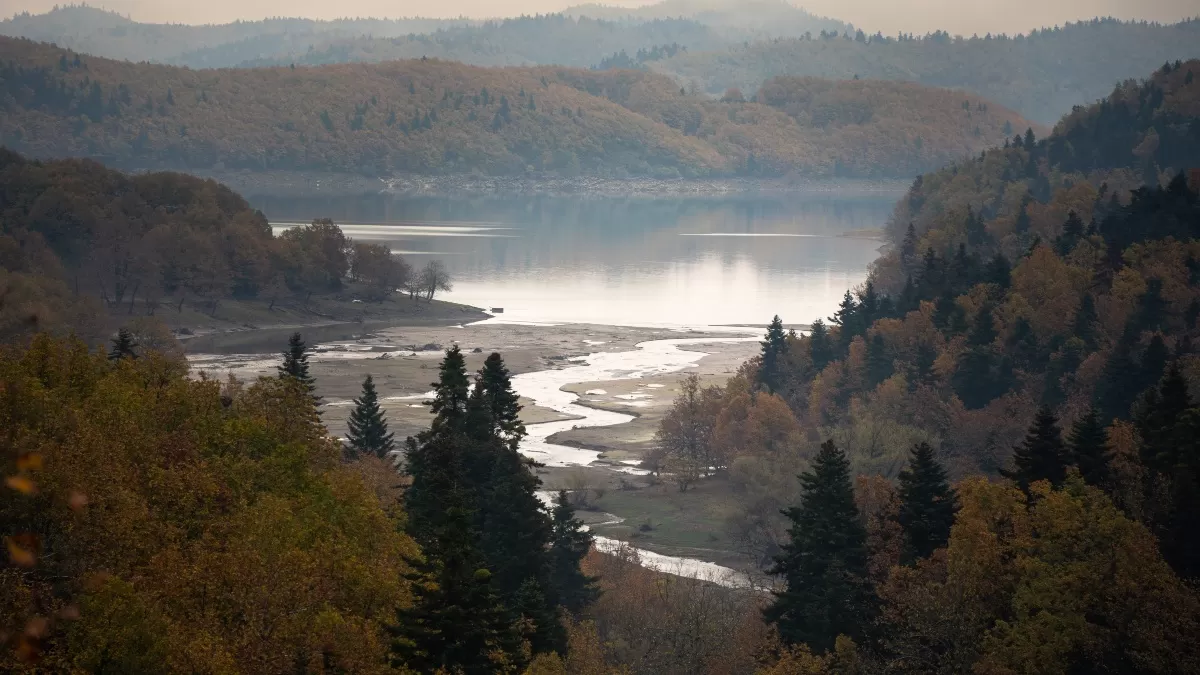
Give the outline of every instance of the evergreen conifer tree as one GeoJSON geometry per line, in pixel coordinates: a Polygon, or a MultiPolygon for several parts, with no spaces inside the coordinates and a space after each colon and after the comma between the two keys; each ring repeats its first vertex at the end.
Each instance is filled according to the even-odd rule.
{"type": "Polygon", "coordinates": [[[1102,486],[1107,478],[1108,466],[1107,433],[1098,411],[1092,407],[1088,412],[1077,420],[1073,425],[1067,440],[1068,461],[1076,466],[1081,476],[1089,485],[1102,486]]]}
{"type": "Polygon", "coordinates": [[[112,347],[108,355],[108,361],[118,361],[124,358],[136,359],[137,355],[135,350],[137,345],[130,332],[124,328],[120,328],[117,336],[112,342],[112,347]]]}
{"type": "Polygon", "coordinates": [[[901,247],[900,251],[901,263],[910,276],[917,261],[917,251],[918,239],[915,230],[914,224],[910,222],[907,228],[901,247]]]}
{"type": "Polygon", "coordinates": [[[443,437],[432,440],[430,470],[425,479],[431,484],[426,487],[439,496],[439,510],[419,531],[418,540],[425,556],[424,560],[413,562],[413,605],[398,612],[397,624],[390,629],[395,639],[391,649],[394,661],[418,672],[455,672],[484,674],[519,670],[522,665],[519,632],[491,586],[491,573],[484,566],[478,548],[470,497],[463,488],[461,459],[452,444],[443,437]]]}
{"type": "Polygon", "coordinates": [[[1050,408],[1042,407],[1038,412],[1032,425],[1023,443],[1015,448],[1013,459],[1014,469],[1000,472],[1005,476],[1015,481],[1026,492],[1032,483],[1046,479],[1055,487],[1060,487],[1066,477],[1067,455],[1056,416],[1050,408]]]}
{"type": "Polygon", "coordinates": [[[847,290],[837,312],[829,319],[831,323],[840,327],[839,336],[839,349],[841,354],[845,354],[856,336],[861,334],[858,318],[858,304],[851,292],[847,290]]]}
{"type": "Polygon", "coordinates": [[[965,226],[965,231],[967,239],[967,243],[972,249],[977,249],[990,243],[991,238],[986,228],[982,213],[977,214],[968,206],[968,214],[965,226]]]}
{"type": "Polygon", "coordinates": [[[552,533],[548,564],[549,568],[547,593],[553,603],[577,615],[599,597],[599,591],[596,585],[596,578],[585,575],[579,565],[593,544],[593,537],[584,527],[582,522],[577,518],[565,490],[559,492],[552,510],[552,533]]]}
{"type": "Polygon", "coordinates": [[[819,372],[834,360],[834,349],[824,321],[818,318],[812,323],[809,339],[811,357],[814,370],[819,372]]]}
{"type": "Polygon", "coordinates": [[[902,561],[906,564],[914,564],[918,559],[927,558],[937,549],[946,546],[955,517],[957,495],[949,483],[945,469],[935,460],[933,449],[926,443],[919,443],[911,449],[908,467],[898,475],[900,506],[898,521],[904,533],[904,547],[902,551],[902,561]]]}
{"type": "Polygon", "coordinates": [[[558,615],[556,607],[548,602],[538,582],[532,578],[526,580],[519,588],[513,601],[514,613],[524,622],[525,638],[529,641],[532,652],[536,654],[553,653],[565,655],[568,647],[567,633],[558,615]]]}
{"type": "Polygon", "coordinates": [[[354,400],[355,407],[348,420],[348,444],[351,452],[357,455],[374,455],[384,459],[395,450],[394,434],[389,433],[387,422],[380,407],[372,376],[368,375],[363,383],[361,396],[354,400]]]}
{"type": "Polygon", "coordinates": [[[989,262],[985,271],[985,278],[987,282],[996,284],[1002,289],[1007,289],[1011,284],[1011,265],[1007,258],[1001,253],[997,253],[989,262]]]}
{"type": "Polygon", "coordinates": [[[1152,472],[1169,473],[1182,463],[1181,449],[1187,446],[1187,441],[1178,437],[1177,428],[1183,416],[1193,405],[1186,382],[1177,363],[1173,363],[1157,387],[1147,390],[1139,403],[1133,421],[1141,440],[1139,452],[1142,465],[1152,472]]]}
{"type": "Polygon", "coordinates": [[[776,625],[782,638],[790,644],[805,644],[817,652],[832,650],[839,634],[860,640],[873,619],[876,600],[868,580],[866,534],[855,503],[848,458],[829,440],[814,459],[810,470],[800,475],[802,490],[800,505],[784,511],[790,521],[790,540],[775,559],[776,563],[770,572],[784,577],[786,589],[775,593],[775,601],[763,612],[767,621],[776,625]]]}
{"type": "Polygon", "coordinates": [[[761,363],[758,375],[758,383],[769,392],[774,393],[780,391],[783,379],[784,359],[788,348],[786,336],[780,316],[775,316],[768,328],[765,339],[761,344],[761,363]]]}
{"type": "Polygon", "coordinates": [[[893,375],[894,371],[894,363],[886,344],[881,334],[876,332],[867,343],[866,365],[868,386],[873,388],[893,375]]]}
{"type": "Polygon", "coordinates": [[[283,362],[277,369],[280,377],[289,377],[299,382],[312,397],[315,404],[319,404],[320,398],[315,395],[315,380],[309,375],[308,349],[300,333],[294,333],[289,340],[288,348],[283,353],[283,362]]]}
{"type": "Polygon", "coordinates": [[[1112,349],[1106,362],[1101,377],[1096,386],[1096,406],[1100,410],[1103,420],[1128,419],[1131,411],[1131,406],[1140,390],[1140,371],[1132,356],[1138,337],[1138,333],[1131,321],[1112,349]]]}
{"type": "Polygon", "coordinates": [[[1072,333],[1086,344],[1089,349],[1095,347],[1096,335],[1096,328],[1098,320],[1094,297],[1088,293],[1083,296],[1073,322],[1072,333]]]}
{"type": "Polygon", "coordinates": [[[519,403],[519,397],[512,389],[510,374],[500,354],[494,353],[489,356],[480,372],[472,395],[479,398],[478,403],[483,407],[490,422],[490,434],[503,442],[515,451],[526,434],[526,429],[519,416],[522,407],[519,403]]]}
{"type": "Polygon", "coordinates": [[[1142,355],[1140,362],[1140,379],[1138,385],[1139,392],[1158,384],[1164,374],[1170,355],[1161,334],[1156,333],[1148,344],[1142,355]]]}
{"type": "Polygon", "coordinates": [[[449,430],[462,431],[465,424],[468,407],[470,383],[466,370],[465,359],[458,345],[454,345],[446,354],[439,368],[439,381],[430,385],[435,388],[435,397],[430,410],[435,415],[433,430],[444,428],[449,430]]]}

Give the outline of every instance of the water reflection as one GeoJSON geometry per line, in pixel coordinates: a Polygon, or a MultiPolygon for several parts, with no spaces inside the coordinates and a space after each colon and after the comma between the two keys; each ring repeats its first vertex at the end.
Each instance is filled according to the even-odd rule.
{"type": "Polygon", "coordinates": [[[506,317],[517,320],[642,325],[762,324],[777,312],[789,321],[802,322],[831,313],[847,288],[861,283],[881,243],[845,235],[882,226],[894,203],[894,196],[840,198],[830,195],[761,199],[541,197],[519,198],[403,198],[379,195],[337,200],[261,200],[257,205],[279,226],[324,217],[334,218],[351,237],[383,242],[418,266],[431,259],[442,260],[455,277],[455,289],[446,299],[488,308],[504,307],[506,317]]]}

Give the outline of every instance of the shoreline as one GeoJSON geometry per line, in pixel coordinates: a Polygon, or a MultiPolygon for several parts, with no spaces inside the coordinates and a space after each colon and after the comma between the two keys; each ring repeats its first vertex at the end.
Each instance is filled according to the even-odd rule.
{"type": "MultiPolygon", "coordinates": [[[[397,197],[510,196],[569,196],[583,198],[640,197],[648,198],[814,195],[833,194],[868,197],[902,195],[911,185],[911,178],[821,178],[799,177],[765,178],[677,178],[580,176],[567,178],[551,176],[397,175],[374,176],[335,172],[274,170],[264,171],[181,168],[177,169],[153,169],[177,171],[220,182],[247,198],[275,198],[348,197],[372,195],[389,195],[397,197]]],[[[131,173],[146,173],[152,169],[137,169],[131,173]]]]}

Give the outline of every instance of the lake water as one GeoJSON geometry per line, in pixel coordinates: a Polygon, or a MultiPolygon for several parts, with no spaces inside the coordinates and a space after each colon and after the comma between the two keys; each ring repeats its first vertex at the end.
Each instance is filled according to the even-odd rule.
{"type": "Polygon", "coordinates": [[[870,196],[823,193],[771,197],[703,198],[501,197],[434,198],[381,195],[339,199],[259,199],[255,203],[278,228],[330,216],[353,238],[385,243],[417,268],[432,258],[443,261],[453,276],[455,289],[439,298],[485,308],[503,308],[505,320],[661,326],[764,325],[777,313],[790,323],[805,323],[833,312],[846,289],[861,283],[882,242],[845,236],[859,230],[882,228],[899,194],[870,196]]]}

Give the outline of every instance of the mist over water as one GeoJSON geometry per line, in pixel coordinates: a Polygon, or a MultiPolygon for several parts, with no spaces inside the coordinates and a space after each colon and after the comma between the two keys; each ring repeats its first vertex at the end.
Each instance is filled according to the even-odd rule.
{"type": "Polygon", "coordinates": [[[434,259],[444,261],[454,278],[454,291],[439,298],[486,308],[503,308],[506,320],[624,325],[763,325],[778,313],[790,322],[804,323],[831,313],[847,289],[863,282],[882,242],[860,236],[862,230],[882,227],[894,206],[894,196],[839,196],[835,193],[773,198],[673,198],[669,199],[570,197],[492,198],[407,198],[384,195],[326,200],[259,200],[255,203],[278,228],[330,216],[352,238],[385,243],[417,268],[434,259]]]}

